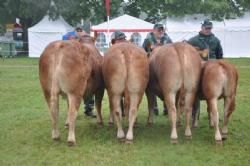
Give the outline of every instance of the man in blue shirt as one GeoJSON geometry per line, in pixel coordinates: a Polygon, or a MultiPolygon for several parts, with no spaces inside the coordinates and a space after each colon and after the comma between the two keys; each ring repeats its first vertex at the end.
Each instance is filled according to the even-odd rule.
{"type": "Polygon", "coordinates": [[[78,26],[79,27],[76,27],[74,31],[69,32],[64,35],[63,34],[62,40],[67,40],[76,39],[80,38],[84,33],[85,35],[85,33],[82,28],[78,26]]]}
{"type": "MultiPolygon", "coordinates": [[[[82,36],[86,35],[86,32],[82,29],[83,28],[79,26],[77,27],[76,27],[74,31],[69,32],[64,35],[63,34],[62,40],[69,40],[78,39],[82,36]]],[[[86,116],[96,117],[97,116],[93,113],[94,103],[94,96],[92,96],[88,97],[88,98],[84,100],[85,108],[84,106],[85,111],[84,112],[86,116]]]]}

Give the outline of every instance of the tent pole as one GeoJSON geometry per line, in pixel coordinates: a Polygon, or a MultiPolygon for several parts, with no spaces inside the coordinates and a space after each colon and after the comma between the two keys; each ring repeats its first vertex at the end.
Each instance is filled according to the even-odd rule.
{"type": "Polygon", "coordinates": [[[108,26],[107,31],[107,35],[108,45],[108,49],[110,46],[110,33],[109,20],[109,14],[107,17],[107,24],[108,26]]]}

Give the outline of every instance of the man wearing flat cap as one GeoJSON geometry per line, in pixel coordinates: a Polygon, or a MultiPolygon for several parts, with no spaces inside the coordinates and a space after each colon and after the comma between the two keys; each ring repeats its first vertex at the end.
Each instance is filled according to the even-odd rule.
{"type": "Polygon", "coordinates": [[[147,52],[149,56],[150,54],[155,47],[166,44],[171,43],[172,43],[172,41],[165,31],[163,24],[159,23],[156,23],[153,28],[153,32],[148,33],[148,34],[144,41],[142,46],[146,52],[147,52]]]}
{"type": "Polygon", "coordinates": [[[212,22],[208,19],[205,19],[202,23],[201,30],[198,35],[195,36],[188,40],[188,43],[192,45],[202,51],[203,50],[208,49],[208,53],[207,56],[201,57],[204,59],[202,60],[217,59],[222,59],[223,57],[223,52],[220,41],[211,31],[213,27],[213,26],[212,22]]]}
{"type": "MultiPolygon", "coordinates": [[[[201,51],[207,50],[207,53],[202,55],[202,59],[206,61],[212,59],[222,59],[223,57],[223,51],[221,46],[220,41],[211,31],[213,27],[213,26],[212,22],[208,19],[205,19],[202,23],[201,30],[198,35],[195,36],[188,40],[188,43],[192,45],[201,51]]],[[[199,117],[200,111],[200,102],[197,98],[193,106],[193,111],[192,115],[193,119],[197,119],[194,117],[197,116],[199,117]]],[[[197,124],[193,124],[195,128],[196,126],[197,128],[197,124]]]]}
{"type": "Polygon", "coordinates": [[[126,37],[124,33],[121,31],[115,31],[114,34],[114,36],[112,40],[111,41],[112,45],[117,43],[124,42],[126,41],[126,37]]]}
{"type": "MultiPolygon", "coordinates": [[[[149,57],[152,51],[152,50],[158,46],[164,45],[172,42],[171,38],[169,37],[165,31],[163,24],[159,23],[156,23],[153,28],[153,32],[148,33],[147,36],[144,41],[142,46],[144,49],[148,54],[149,57]]],[[[157,103],[157,100],[155,95],[154,100],[154,114],[157,115],[159,114],[157,103]]],[[[167,109],[164,103],[164,107],[163,114],[166,115],[167,113],[167,109]]]]}

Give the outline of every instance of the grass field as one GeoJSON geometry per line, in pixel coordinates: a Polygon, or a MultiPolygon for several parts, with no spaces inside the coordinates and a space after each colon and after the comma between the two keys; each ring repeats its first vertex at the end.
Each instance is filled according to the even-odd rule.
{"type": "MultiPolygon", "coordinates": [[[[98,126],[94,119],[83,116],[83,107],[81,106],[76,123],[76,134],[77,146],[73,147],[67,147],[67,131],[64,127],[64,122],[66,118],[66,106],[65,101],[61,100],[60,105],[60,114],[59,123],[61,135],[61,141],[53,141],[51,138],[51,130],[49,112],[41,91],[38,74],[38,59],[20,58],[0,60],[0,166],[11,165],[63,165],[110,166],[129,165],[127,166],[140,165],[144,166],[151,165],[193,165],[191,166],[199,165],[224,165],[241,166],[250,165],[250,108],[249,104],[250,98],[250,59],[229,59],[229,61],[236,65],[239,71],[240,77],[238,88],[236,110],[232,115],[229,125],[229,135],[223,146],[216,146],[214,139],[214,129],[209,129],[206,111],[205,103],[202,101],[202,112],[198,129],[192,129],[193,135],[192,141],[185,140],[183,127],[178,129],[179,140],[179,144],[173,146],[170,142],[170,124],[168,119],[161,114],[154,119],[154,124],[151,128],[146,126],[147,112],[147,106],[145,98],[141,104],[138,116],[138,126],[134,132],[135,135],[133,144],[129,145],[121,143],[116,139],[116,127],[108,127],[108,121],[109,107],[107,97],[104,97],[103,103],[104,126],[98,126]]],[[[222,108],[222,102],[219,107],[222,108]]],[[[220,113],[222,116],[222,109],[220,113]]]]}

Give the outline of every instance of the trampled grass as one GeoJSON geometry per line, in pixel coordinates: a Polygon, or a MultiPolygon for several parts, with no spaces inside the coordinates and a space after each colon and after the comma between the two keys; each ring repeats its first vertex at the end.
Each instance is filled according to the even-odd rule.
{"type": "MultiPolygon", "coordinates": [[[[38,59],[19,58],[0,60],[0,165],[73,165],[84,165],[89,166],[94,165],[130,165],[128,166],[137,165],[201,165],[249,165],[250,161],[250,108],[249,104],[250,98],[250,59],[228,59],[236,65],[239,71],[240,77],[237,96],[237,105],[236,110],[232,115],[229,125],[229,136],[222,147],[215,145],[213,129],[209,129],[206,111],[206,106],[204,102],[202,104],[202,112],[198,129],[192,129],[193,137],[191,141],[186,140],[184,136],[184,127],[178,129],[179,140],[179,144],[173,146],[170,142],[170,127],[169,120],[161,114],[154,118],[154,124],[151,128],[146,126],[147,112],[147,105],[145,96],[141,104],[138,116],[138,127],[134,129],[135,138],[134,143],[129,145],[116,141],[116,127],[109,127],[108,123],[109,107],[106,95],[103,101],[103,106],[104,126],[97,126],[95,119],[90,118],[83,116],[83,107],[80,108],[76,123],[76,134],[77,146],[73,147],[68,147],[66,142],[67,136],[67,131],[64,127],[64,122],[66,118],[66,106],[65,101],[61,100],[60,105],[60,116],[59,120],[61,136],[61,141],[53,141],[51,138],[51,130],[49,113],[40,87],[38,75],[38,59]]],[[[162,111],[162,102],[159,103],[162,111]]],[[[222,109],[220,109],[220,115],[222,115],[222,109]]],[[[222,108],[222,102],[219,107],[222,108]]]]}

